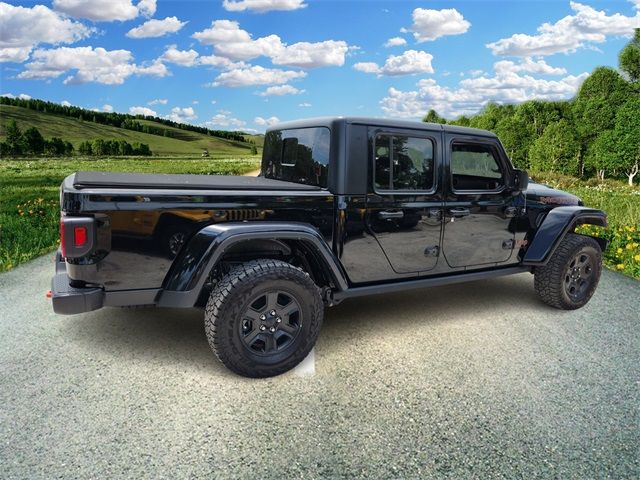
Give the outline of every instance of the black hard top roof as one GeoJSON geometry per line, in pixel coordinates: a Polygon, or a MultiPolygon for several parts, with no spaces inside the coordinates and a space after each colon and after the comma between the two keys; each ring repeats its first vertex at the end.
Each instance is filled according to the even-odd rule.
{"type": "Polygon", "coordinates": [[[321,117],[284,122],[274,125],[267,130],[267,132],[277,130],[316,127],[323,126],[331,128],[341,123],[354,124],[395,128],[404,128],[418,130],[441,131],[479,136],[496,137],[496,135],[490,131],[467,127],[410,121],[398,119],[390,119],[371,117],[331,116],[333,117],[321,117]]]}

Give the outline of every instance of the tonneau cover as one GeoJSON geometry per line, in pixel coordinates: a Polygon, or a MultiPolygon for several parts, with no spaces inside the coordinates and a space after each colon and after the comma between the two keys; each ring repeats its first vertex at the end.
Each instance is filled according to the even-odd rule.
{"type": "Polygon", "coordinates": [[[77,172],[73,180],[73,185],[75,189],[109,188],[161,189],[165,188],[201,190],[205,189],[228,190],[291,190],[312,191],[321,190],[319,187],[259,177],[217,175],[157,174],[121,173],[98,172],[77,172]]]}

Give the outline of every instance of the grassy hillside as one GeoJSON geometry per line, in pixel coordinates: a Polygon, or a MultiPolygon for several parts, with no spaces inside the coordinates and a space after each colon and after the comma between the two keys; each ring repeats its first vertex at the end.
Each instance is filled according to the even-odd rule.
{"type": "MultiPolygon", "coordinates": [[[[5,126],[14,119],[22,130],[32,126],[36,127],[46,139],[55,136],[71,142],[77,148],[81,141],[99,139],[121,139],[131,143],[138,142],[148,144],[155,155],[180,155],[199,156],[204,148],[208,149],[211,156],[216,157],[245,156],[250,155],[251,144],[233,141],[214,137],[195,132],[186,131],[145,120],[140,122],[176,132],[176,138],[172,138],[149,134],[47,113],[11,105],[0,105],[0,141],[4,139],[5,126]]],[[[261,147],[261,142],[256,141],[257,146],[261,147]]]]}

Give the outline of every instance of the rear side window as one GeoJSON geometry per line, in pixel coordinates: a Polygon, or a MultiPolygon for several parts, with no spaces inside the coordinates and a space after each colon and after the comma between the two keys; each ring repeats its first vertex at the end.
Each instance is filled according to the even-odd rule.
{"type": "Polygon", "coordinates": [[[455,190],[495,190],[499,188],[504,184],[502,172],[495,149],[491,145],[476,143],[454,143],[452,146],[451,159],[451,167],[452,183],[455,190]]]}
{"type": "Polygon", "coordinates": [[[266,133],[262,164],[262,172],[266,178],[293,182],[326,188],[328,182],[330,151],[330,130],[324,127],[293,129],[273,131],[266,133]]]}
{"type": "Polygon", "coordinates": [[[375,167],[374,180],[376,191],[428,191],[434,188],[434,146],[432,140],[425,138],[383,134],[376,137],[374,151],[374,162],[375,167]]]}

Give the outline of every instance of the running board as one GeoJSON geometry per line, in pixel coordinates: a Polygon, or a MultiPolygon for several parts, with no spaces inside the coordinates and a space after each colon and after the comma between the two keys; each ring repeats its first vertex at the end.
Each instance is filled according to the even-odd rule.
{"type": "Polygon", "coordinates": [[[518,267],[511,267],[466,273],[414,280],[349,288],[345,290],[333,292],[330,298],[330,305],[335,305],[346,299],[364,296],[405,291],[415,289],[447,285],[458,283],[468,282],[502,276],[527,272],[531,271],[531,267],[516,266],[518,267]]]}

